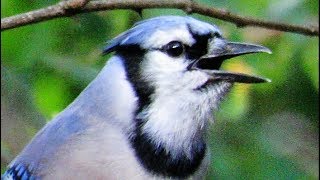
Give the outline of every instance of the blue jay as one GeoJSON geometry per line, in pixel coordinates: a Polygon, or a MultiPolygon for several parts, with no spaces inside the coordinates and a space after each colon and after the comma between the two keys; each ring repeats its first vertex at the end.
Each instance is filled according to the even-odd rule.
{"type": "Polygon", "coordinates": [[[207,129],[211,121],[213,112],[234,83],[257,83],[268,82],[268,79],[244,74],[224,71],[219,69],[224,60],[244,54],[263,52],[271,53],[267,47],[251,44],[230,42],[223,38],[219,29],[215,26],[190,17],[170,16],[162,16],[139,22],[132,28],[113,39],[104,50],[105,54],[115,52],[100,73],[69,106],[46,125],[11,163],[2,178],[7,179],[109,179],[113,180],[136,179],[201,179],[205,177],[209,161],[209,152],[206,142],[207,129]]]}

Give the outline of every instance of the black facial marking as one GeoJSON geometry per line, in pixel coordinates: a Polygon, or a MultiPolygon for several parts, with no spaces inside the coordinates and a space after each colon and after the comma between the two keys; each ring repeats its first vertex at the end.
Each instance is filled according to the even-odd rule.
{"type": "Polygon", "coordinates": [[[146,107],[150,104],[151,100],[151,96],[154,92],[154,88],[150,86],[148,82],[147,82],[142,78],[141,77],[141,63],[146,52],[147,51],[142,49],[137,45],[133,45],[129,46],[125,46],[117,47],[116,52],[117,56],[118,55],[124,59],[124,65],[127,73],[127,77],[133,86],[134,89],[136,93],[139,98],[138,102],[138,106],[141,107],[136,111],[141,111],[142,107],[146,107]]]}
{"type": "Polygon", "coordinates": [[[212,39],[213,38],[222,38],[221,34],[217,32],[199,35],[200,34],[193,33],[192,29],[188,26],[189,31],[192,35],[195,40],[196,43],[192,45],[193,46],[187,48],[186,53],[187,51],[187,57],[188,59],[194,61],[190,64],[190,68],[195,62],[197,67],[201,69],[205,69],[218,70],[221,66],[224,59],[225,58],[216,58],[214,61],[210,60],[203,59],[199,60],[198,59],[204,55],[208,54],[208,44],[212,39]]]}
{"type": "Polygon", "coordinates": [[[211,35],[210,34],[204,35],[197,35],[193,34],[193,38],[195,39],[195,43],[191,46],[187,47],[186,54],[187,59],[192,60],[198,59],[202,56],[206,54],[207,54],[208,48],[208,41],[211,37],[211,35]]]}
{"type": "Polygon", "coordinates": [[[198,59],[202,56],[206,54],[207,54],[208,48],[208,42],[211,38],[215,37],[215,33],[213,36],[211,33],[203,34],[198,34],[195,32],[193,32],[193,31],[189,24],[187,26],[190,34],[192,35],[194,40],[195,40],[195,44],[187,48],[187,58],[190,60],[194,60],[198,59]]]}

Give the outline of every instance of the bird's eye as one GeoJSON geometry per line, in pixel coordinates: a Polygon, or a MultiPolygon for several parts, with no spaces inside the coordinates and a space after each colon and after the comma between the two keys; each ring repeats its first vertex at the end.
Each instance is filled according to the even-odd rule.
{"type": "Polygon", "coordinates": [[[173,57],[177,57],[184,53],[184,49],[185,49],[184,45],[180,42],[176,41],[173,41],[171,42],[166,45],[165,44],[164,50],[167,54],[173,57]]]}

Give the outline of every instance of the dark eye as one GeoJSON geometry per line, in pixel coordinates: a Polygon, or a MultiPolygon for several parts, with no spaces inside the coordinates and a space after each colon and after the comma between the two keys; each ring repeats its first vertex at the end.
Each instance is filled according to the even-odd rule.
{"type": "Polygon", "coordinates": [[[167,54],[173,57],[177,57],[184,53],[184,46],[181,42],[175,41],[173,41],[171,42],[166,45],[165,44],[164,50],[167,54]]]}

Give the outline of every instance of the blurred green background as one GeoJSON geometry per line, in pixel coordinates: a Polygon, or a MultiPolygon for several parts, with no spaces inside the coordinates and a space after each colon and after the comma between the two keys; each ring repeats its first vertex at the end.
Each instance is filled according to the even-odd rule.
{"type": "MultiPolygon", "coordinates": [[[[319,173],[319,120],[319,67],[319,38],[255,28],[238,28],[233,24],[219,20],[199,15],[191,15],[197,18],[218,25],[224,33],[225,37],[233,41],[241,41],[261,44],[268,47],[273,51],[273,55],[259,54],[243,56],[229,60],[223,64],[223,69],[260,75],[271,79],[272,83],[249,85],[236,85],[223,103],[219,111],[215,115],[214,124],[211,128],[210,136],[211,156],[212,161],[208,179],[319,179],[319,173]]],[[[74,100],[78,95],[98,73],[110,56],[101,56],[101,51],[107,41],[129,28],[137,21],[142,20],[136,12],[128,10],[108,11],[83,14],[68,18],[61,18],[1,32],[1,168],[2,174],[7,165],[42,126],[74,100]]],[[[271,20],[304,25],[318,24],[319,16],[319,5],[317,0],[259,0],[250,2],[245,0],[207,1],[203,0],[198,2],[204,5],[213,6],[226,9],[238,14],[271,20]]],[[[51,0],[44,1],[36,0],[1,0],[1,18],[47,6],[59,2],[51,0]]],[[[142,11],[143,18],[172,14],[185,15],[182,11],[169,9],[154,9],[142,11]]]]}

